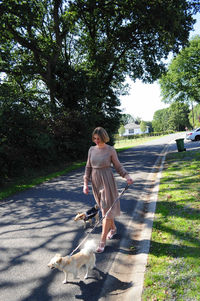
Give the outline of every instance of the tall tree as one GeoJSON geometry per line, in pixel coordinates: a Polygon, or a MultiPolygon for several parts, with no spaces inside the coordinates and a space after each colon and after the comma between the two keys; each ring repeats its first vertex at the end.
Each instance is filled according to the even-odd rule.
{"type": "MultiPolygon", "coordinates": [[[[12,111],[12,120],[2,119],[3,130],[18,122],[20,126],[24,115],[24,124],[34,125],[34,134],[42,127],[44,117],[44,131],[30,138],[31,128],[27,127],[27,131],[22,131],[24,140],[29,142],[29,148],[26,153],[33,149],[33,140],[38,147],[34,161],[45,145],[51,145],[58,157],[67,156],[73,158],[80,157],[87,149],[90,142],[90,132],[96,125],[103,125],[112,136],[116,132],[120,124],[119,99],[120,93],[124,93],[123,82],[128,74],[133,80],[138,78],[146,82],[159,78],[164,68],[162,58],[166,58],[171,51],[176,53],[187,43],[189,34],[194,22],[192,15],[198,1],[192,0],[133,0],[98,0],[2,0],[0,4],[0,71],[6,76],[0,84],[6,93],[0,95],[0,105],[4,104],[1,113],[12,111]]],[[[0,129],[0,139],[2,136],[6,147],[1,148],[3,157],[7,144],[12,150],[12,145],[8,143],[7,132],[0,129]]],[[[47,152],[51,153],[49,148],[43,157],[47,158],[47,152]]],[[[3,158],[2,162],[8,162],[7,158],[3,158]]],[[[14,161],[10,160],[8,165],[14,161]]]]}
{"type": "Polygon", "coordinates": [[[0,70],[14,76],[20,76],[23,82],[29,83],[33,78],[41,80],[46,86],[49,94],[52,111],[61,105],[71,109],[81,110],[91,108],[95,113],[95,107],[103,111],[111,109],[111,114],[118,111],[113,109],[120,103],[111,96],[120,89],[127,73],[133,79],[139,78],[145,81],[153,81],[159,77],[164,67],[161,59],[167,56],[170,51],[177,52],[187,41],[189,32],[194,22],[192,18],[193,8],[196,1],[177,0],[159,1],[155,0],[147,1],[142,0],[131,1],[127,0],[111,1],[77,0],[72,1],[60,0],[31,0],[27,1],[15,0],[3,0],[1,6],[1,21],[0,25],[1,41],[1,58],[2,62],[0,70]],[[108,103],[112,101],[112,109],[108,103]]]}
{"type": "Polygon", "coordinates": [[[153,118],[152,124],[154,132],[178,131],[186,130],[185,129],[186,127],[190,127],[190,124],[188,116],[190,111],[189,108],[188,104],[185,104],[178,101],[172,103],[169,108],[162,109],[155,112],[153,118]]]}
{"type": "Polygon", "coordinates": [[[169,129],[168,121],[169,119],[169,112],[168,108],[163,108],[165,109],[157,110],[154,114],[152,124],[152,125],[154,132],[159,132],[168,131],[169,129]]]}
{"type": "Polygon", "coordinates": [[[175,101],[177,102],[172,103],[170,107],[168,108],[169,112],[168,124],[168,128],[169,130],[178,131],[184,131],[187,126],[187,129],[190,125],[188,116],[190,111],[189,108],[188,104],[185,104],[178,101],[175,101]]]}
{"type": "Polygon", "coordinates": [[[140,128],[142,132],[146,132],[147,128],[146,122],[145,121],[141,121],[140,126],[140,128]]]}
{"type": "Polygon", "coordinates": [[[121,114],[120,124],[121,123],[123,125],[125,125],[129,123],[133,123],[135,120],[135,119],[132,115],[128,114],[121,114]]]}
{"type": "Polygon", "coordinates": [[[178,100],[183,101],[189,103],[194,101],[200,103],[200,36],[195,36],[190,42],[189,46],[182,49],[178,55],[174,58],[169,66],[167,73],[162,76],[160,80],[160,84],[163,98],[163,101],[167,103],[172,102],[178,100]]]}
{"type": "Polygon", "coordinates": [[[196,127],[200,127],[200,104],[196,104],[198,105],[194,106],[193,110],[190,111],[189,115],[189,119],[190,123],[194,128],[196,127]]]}

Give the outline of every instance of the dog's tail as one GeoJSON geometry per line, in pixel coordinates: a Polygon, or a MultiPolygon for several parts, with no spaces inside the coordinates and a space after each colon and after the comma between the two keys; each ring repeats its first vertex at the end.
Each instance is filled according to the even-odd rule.
{"type": "Polygon", "coordinates": [[[97,246],[96,245],[95,241],[93,240],[88,240],[84,245],[83,249],[81,249],[81,253],[85,254],[83,255],[88,255],[95,252],[97,246]]]}

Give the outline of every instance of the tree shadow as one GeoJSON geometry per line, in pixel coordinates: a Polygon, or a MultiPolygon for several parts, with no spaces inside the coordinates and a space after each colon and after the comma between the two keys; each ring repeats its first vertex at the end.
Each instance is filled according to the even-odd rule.
{"type": "MultiPolygon", "coordinates": [[[[86,233],[81,224],[75,226],[73,219],[79,209],[85,210],[91,207],[94,203],[93,197],[83,195],[82,190],[82,178],[84,169],[82,168],[63,176],[56,178],[16,195],[11,198],[9,203],[1,204],[2,211],[0,220],[1,228],[1,235],[2,241],[10,239],[11,245],[6,244],[1,246],[2,253],[6,260],[1,260],[1,270],[5,276],[4,287],[8,290],[16,291],[20,289],[25,294],[21,297],[21,301],[50,300],[54,298],[48,290],[54,283],[56,273],[51,273],[44,276],[40,273],[34,274],[34,270],[41,269],[41,261],[36,255],[43,256],[46,261],[50,261],[47,257],[53,255],[54,252],[64,253],[75,248],[86,233]],[[9,278],[12,273],[20,274],[21,272],[25,272],[27,278],[13,277],[9,278]],[[30,243],[25,245],[21,244],[24,237],[30,243]],[[27,287],[31,283],[33,289],[27,290],[27,287]],[[33,266],[33,272],[28,269],[33,266]],[[31,244],[34,239],[36,243],[31,244]],[[35,278],[38,274],[39,279],[35,278]]],[[[77,299],[96,301],[98,294],[114,294],[118,291],[124,291],[133,285],[131,282],[126,283],[108,274],[99,271],[100,277],[89,283],[81,281],[77,283],[73,281],[73,285],[78,286],[81,291],[80,295],[76,294],[77,299]],[[110,290],[104,293],[102,287],[106,279],[111,283],[110,290]]],[[[148,149],[144,148],[133,149],[126,151],[120,159],[124,164],[128,171],[140,172],[142,164],[145,175],[152,170],[152,159],[158,155],[160,149],[155,147],[152,153],[152,158],[149,158],[148,149]],[[142,163],[140,162],[141,150],[148,154],[142,163]]],[[[127,194],[123,197],[126,201],[126,205],[122,203],[122,211],[130,219],[137,203],[137,196],[142,192],[148,192],[152,185],[141,177],[135,182],[134,187],[129,189],[127,194]],[[135,198],[132,194],[134,190],[135,198]]],[[[105,253],[105,257],[98,257],[98,265],[102,267],[113,252],[112,248],[108,247],[105,253]]],[[[60,292],[65,299],[70,298],[67,286],[60,292]]],[[[98,235],[100,232],[100,227],[95,230],[98,235]]],[[[125,230],[121,224],[122,234],[125,230]]],[[[124,185],[121,180],[119,187],[124,185]]],[[[43,262],[44,267],[49,262],[43,262]]]]}
{"type": "Polygon", "coordinates": [[[88,300],[92,301],[96,301],[100,299],[102,297],[108,297],[110,294],[115,295],[122,294],[127,290],[133,286],[133,284],[130,280],[130,282],[125,282],[121,281],[108,273],[105,273],[98,269],[95,269],[96,273],[95,272],[95,277],[97,280],[96,282],[92,282],[88,283],[88,284],[82,281],[76,284],[80,287],[81,293],[80,295],[75,295],[76,298],[80,300],[88,301],[88,300]],[[109,285],[106,286],[106,289],[102,289],[104,286],[105,281],[108,281],[109,285]]]}
{"type": "MultiPolygon", "coordinates": [[[[92,301],[96,301],[100,299],[100,297],[104,297],[110,294],[115,295],[124,294],[127,290],[133,286],[133,282],[125,282],[121,281],[115,277],[107,273],[103,273],[100,269],[95,268],[93,271],[93,275],[88,278],[87,280],[83,281],[82,280],[78,281],[77,280],[69,281],[65,284],[59,283],[60,289],[59,296],[57,296],[58,290],[54,291],[55,295],[51,295],[49,292],[49,285],[56,279],[54,279],[57,273],[61,273],[58,271],[54,271],[54,273],[50,273],[48,276],[40,278],[40,284],[31,291],[28,296],[24,297],[19,300],[24,301],[32,301],[41,300],[45,301],[54,300],[55,298],[59,298],[62,300],[76,300],[74,299],[88,301],[88,300],[92,301]],[[107,289],[101,290],[104,285],[105,281],[109,281],[110,285],[105,288],[107,289]],[[74,287],[77,287],[81,294],[75,294],[74,297],[71,291],[69,290],[77,292],[77,289],[74,287]]],[[[2,283],[2,287],[11,287],[11,283],[2,283]]]]}

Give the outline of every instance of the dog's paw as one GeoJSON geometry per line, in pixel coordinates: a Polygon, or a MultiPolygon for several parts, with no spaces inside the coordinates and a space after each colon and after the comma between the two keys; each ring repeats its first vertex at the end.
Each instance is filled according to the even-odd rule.
{"type": "Polygon", "coordinates": [[[66,278],[65,281],[64,279],[62,283],[64,284],[68,283],[67,282],[66,278]]]}

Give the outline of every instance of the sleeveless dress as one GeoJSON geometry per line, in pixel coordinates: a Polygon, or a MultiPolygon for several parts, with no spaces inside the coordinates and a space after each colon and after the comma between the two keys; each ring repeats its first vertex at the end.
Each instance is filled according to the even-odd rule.
{"type": "MultiPolygon", "coordinates": [[[[124,177],[128,173],[119,161],[116,151],[112,146],[105,144],[104,148],[99,148],[95,146],[90,147],[88,154],[87,165],[86,163],[84,178],[87,182],[91,180],[93,193],[95,199],[101,210],[103,215],[107,212],[117,198],[118,196],[118,192],[116,184],[112,170],[112,164],[120,176],[124,177]]],[[[114,206],[107,216],[107,218],[113,218],[120,215],[120,202],[118,201],[114,206]]]]}

